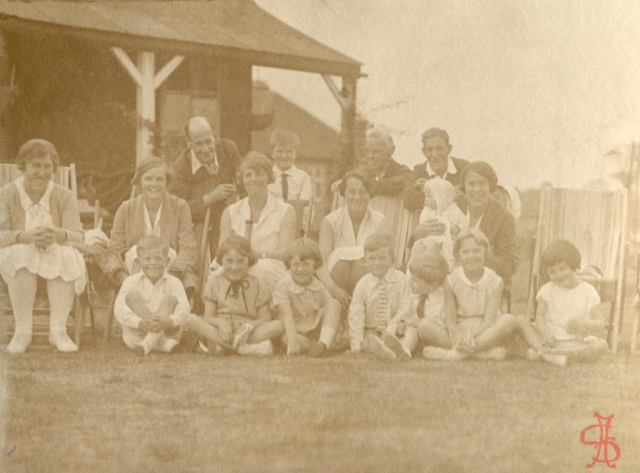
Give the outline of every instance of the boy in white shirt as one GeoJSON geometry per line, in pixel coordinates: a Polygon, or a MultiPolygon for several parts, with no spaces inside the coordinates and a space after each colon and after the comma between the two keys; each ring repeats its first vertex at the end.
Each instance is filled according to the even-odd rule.
{"type": "Polygon", "coordinates": [[[140,239],[137,245],[137,262],[142,271],[126,277],[117,296],[114,308],[114,315],[121,324],[123,332],[123,340],[128,347],[135,350],[140,356],[146,356],[154,349],[168,353],[178,344],[181,334],[181,327],[190,311],[190,305],[180,279],[167,273],[166,269],[169,263],[168,248],[158,236],[150,235],[140,239]]]}
{"type": "Polygon", "coordinates": [[[397,337],[399,323],[409,321],[415,310],[413,306],[408,278],[404,273],[392,267],[392,249],[393,239],[390,234],[374,233],[368,237],[364,245],[365,265],[370,272],[361,278],[356,285],[349,309],[348,318],[351,353],[368,352],[380,358],[393,360],[411,358],[410,350],[397,337]]]}
{"type": "Polygon", "coordinates": [[[294,163],[297,158],[300,141],[296,133],[290,130],[281,128],[273,131],[270,138],[271,156],[275,163],[273,168],[275,180],[268,186],[270,194],[279,199],[295,207],[298,218],[299,226],[305,232],[308,219],[309,205],[312,198],[312,185],[310,176],[304,171],[296,167],[294,163]]]}

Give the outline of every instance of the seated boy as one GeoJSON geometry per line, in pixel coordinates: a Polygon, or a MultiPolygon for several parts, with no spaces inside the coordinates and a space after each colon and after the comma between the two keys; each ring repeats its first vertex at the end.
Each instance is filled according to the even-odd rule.
{"type": "Polygon", "coordinates": [[[137,262],[142,271],[126,277],[117,296],[114,308],[114,315],[122,325],[123,339],[126,345],[140,355],[147,356],[153,349],[168,353],[178,344],[181,333],[181,326],[190,311],[190,306],[181,281],[177,277],[167,274],[166,269],[169,263],[168,248],[158,236],[150,235],[140,239],[137,246],[137,262]]]}
{"type": "Polygon", "coordinates": [[[296,167],[295,163],[300,143],[298,136],[293,131],[286,129],[276,129],[271,135],[270,141],[271,151],[271,156],[275,162],[273,170],[275,179],[273,183],[269,184],[269,193],[278,199],[286,202],[293,206],[297,213],[299,230],[307,231],[309,204],[312,198],[312,185],[310,176],[304,171],[296,167]]]}
{"type": "Polygon", "coordinates": [[[322,265],[322,256],[316,243],[307,238],[301,238],[292,242],[289,246],[285,263],[289,270],[288,276],[277,284],[272,294],[273,305],[279,312],[286,331],[283,340],[287,347],[287,355],[293,355],[305,352],[312,357],[318,357],[324,355],[330,347],[340,321],[340,303],[332,297],[324,286],[315,276],[316,269],[322,265]]]}
{"type": "Polygon", "coordinates": [[[414,310],[411,298],[410,286],[406,275],[392,267],[392,249],[393,239],[391,235],[375,233],[368,237],[364,245],[365,265],[370,272],[358,281],[354,290],[348,316],[351,353],[367,352],[384,359],[407,359],[411,357],[410,350],[395,336],[400,322],[409,320],[414,310]]]}

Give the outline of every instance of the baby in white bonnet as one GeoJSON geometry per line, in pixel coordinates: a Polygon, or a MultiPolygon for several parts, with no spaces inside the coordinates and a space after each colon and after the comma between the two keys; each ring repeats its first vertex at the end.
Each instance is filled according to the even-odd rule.
{"type": "Polygon", "coordinates": [[[433,252],[434,247],[440,247],[440,251],[452,269],[454,264],[453,251],[453,238],[462,230],[468,228],[469,223],[467,218],[454,202],[456,191],[451,183],[439,177],[435,177],[426,181],[424,186],[425,200],[425,205],[420,215],[420,224],[430,221],[438,221],[444,224],[446,228],[442,235],[430,235],[415,242],[411,255],[427,252],[433,252]]]}

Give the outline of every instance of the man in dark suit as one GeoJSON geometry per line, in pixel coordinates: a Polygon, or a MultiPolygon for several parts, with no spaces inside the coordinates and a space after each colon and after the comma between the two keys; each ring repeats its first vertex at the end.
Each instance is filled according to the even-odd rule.
{"type": "Polygon", "coordinates": [[[373,178],[372,197],[376,195],[383,195],[392,196],[397,194],[402,191],[409,180],[411,170],[406,166],[395,161],[392,157],[395,151],[395,146],[392,138],[390,134],[380,129],[373,129],[366,138],[365,147],[365,155],[362,161],[362,166],[365,172],[373,178]]]}
{"type": "Polygon", "coordinates": [[[458,189],[460,188],[460,173],[468,163],[468,161],[450,156],[452,147],[449,141],[448,133],[444,130],[436,128],[430,128],[421,135],[423,144],[422,151],[427,161],[415,166],[411,173],[409,181],[404,189],[403,198],[405,207],[409,210],[416,210],[424,208],[424,184],[429,179],[438,176],[450,182],[458,189]]]}
{"type": "Polygon", "coordinates": [[[240,157],[236,144],[230,140],[215,138],[210,125],[204,117],[194,117],[185,125],[185,136],[187,147],[173,164],[173,175],[168,189],[170,193],[187,201],[190,209],[197,243],[200,245],[204,223],[206,208],[211,205],[211,213],[209,231],[209,241],[212,257],[218,245],[220,218],[225,207],[236,200],[236,170],[240,163],[240,157]]]}

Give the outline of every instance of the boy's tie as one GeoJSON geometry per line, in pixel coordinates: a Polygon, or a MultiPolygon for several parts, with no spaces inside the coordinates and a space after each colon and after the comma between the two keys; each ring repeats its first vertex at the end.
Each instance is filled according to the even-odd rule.
{"type": "Polygon", "coordinates": [[[281,180],[282,190],[283,200],[286,201],[288,200],[288,174],[282,172],[281,176],[281,180]]]}
{"type": "Polygon", "coordinates": [[[388,297],[387,293],[386,286],[384,279],[380,279],[378,283],[378,289],[377,312],[376,327],[378,331],[383,332],[387,329],[387,319],[388,297]]]}

